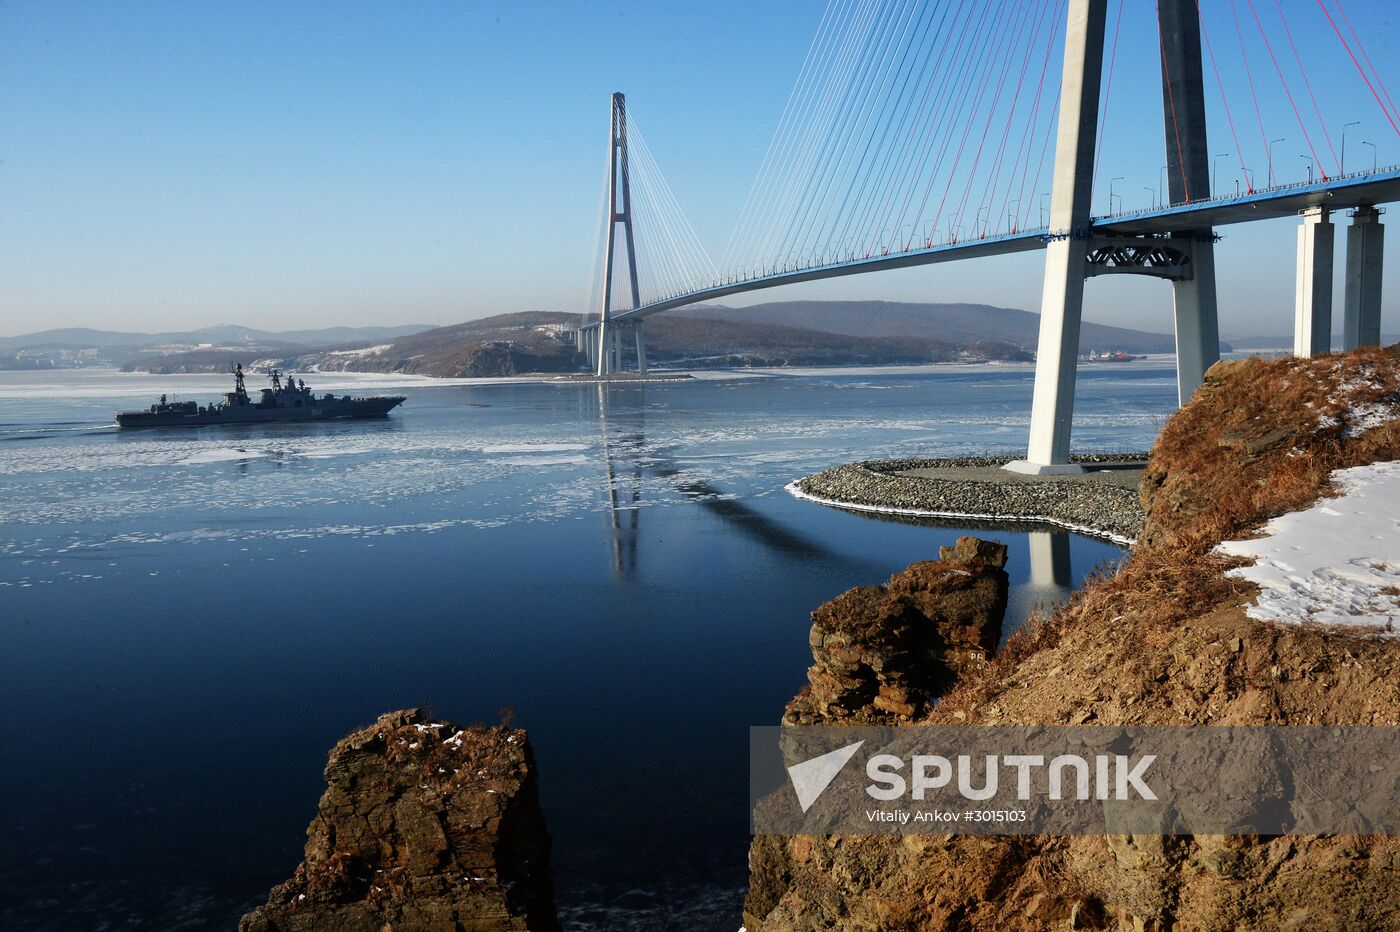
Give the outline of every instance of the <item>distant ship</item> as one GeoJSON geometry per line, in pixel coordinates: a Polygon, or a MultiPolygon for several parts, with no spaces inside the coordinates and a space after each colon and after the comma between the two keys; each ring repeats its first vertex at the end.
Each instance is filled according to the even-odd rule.
{"type": "Polygon", "coordinates": [[[284,386],[279,370],[273,369],[270,374],[271,387],[262,389],[258,400],[254,401],[245,389],[243,369],[240,364],[234,368],[235,390],[225,393],[222,401],[204,406],[192,401],[170,401],[163,394],[159,402],[142,411],[117,412],[116,425],[123,429],[171,427],[196,427],[210,425],[313,421],[336,419],[385,417],[394,408],[406,400],[404,396],[384,396],[363,398],[325,394],[317,398],[302,380],[288,379],[284,386]]]}
{"type": "Polygon", "coordinates": [[[1121,351],[1111,353],[1105,352],[1098,354],[1091,352],[1081,357],[1084,362],[1130,362],[1147,357],[1127,354],[1121,351]]]}

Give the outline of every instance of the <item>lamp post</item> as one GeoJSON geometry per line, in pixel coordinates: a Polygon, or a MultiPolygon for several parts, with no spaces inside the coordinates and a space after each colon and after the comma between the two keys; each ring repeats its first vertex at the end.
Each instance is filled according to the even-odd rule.
{"type": "Polygon", "coordinates": [[[1308,162],[1308,182],[1312,183],[1314,174],[1313,169],[1315,161],[1312,156],[1299,154],[1301,155],[1299,157],[1308,162]]]}
{"type": "Polygon", "coordinates": [[[1377,169],[1377,148],[1375,144],[1366,141],[1362,141],[1362,145],[1370,146],[1373,150],[1373,174],[1377,169]]]}
{"type": "Polygon", "coordinates": [[[1125,180],[1124,176],[1116,176],[1110,180],[1110,184],[1108,213],[1111,215],[1113,211],[1114,187],[1117,180],[1125,180]]]}
{"type": "Polygon", "coordinates": [[[1273,188],[1275,180],[1272,155],[1274,145],[1287,140],[1282,137],[1270,141],[1268,148],[1268,164],[1267,187],[1273,188]]]}
{"type": "Polygon", "coordinates": [[[1150,186],[1143,186],[1143,189],[1149,192],[1152,197],[1152,202],[1154,209],[1158,207],[1157,193],[1157,189],[1150,186]]]}
{"type": "Polygon", "coordinates": [[[1346,139],[1347,129],[1351,126],[1360,125],[1360,121],[1353,121],[1344,124],[1342,128],[1341,139],[1341,148],[1339,169],[1341,174],[1345,176],[1345,159],[1346,139]]]}
{"type": "Polygon", "coordinates": [[[1008,234],[1013,234],[1016,232],[1015,215],[1015,210],[1012,206],[1019,207],[1020,202],[1020,198],[1012,200],[1008,204],[1008,226],[1007,230],[1008,234]]]}
{"type": "Polygon", "coordinates": [[[1040,226],[1043,228],[1048,228],[1048,210],[1045,204],[1045,199],[1050,195],[1047,193],[1042,193],[1040,206],[1041,216],[1040,226]]]}
{"type": "Polygon", "coordinates": [[[1217,192],[1218,170],[1218,162],[1220,158],[1228,158],[1230,153],[1218,154],[1214,157],[1212,164],[1211,195],[1213,198],[1217,192]]]}

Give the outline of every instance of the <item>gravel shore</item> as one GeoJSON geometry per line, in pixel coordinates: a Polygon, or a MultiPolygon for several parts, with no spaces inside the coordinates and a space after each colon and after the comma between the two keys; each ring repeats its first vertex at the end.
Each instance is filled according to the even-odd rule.
{"type": "Polygon", "coordinates": [[[848,509],[916,516],[1045,523],[1127,544],[1135,542],[1144,518],[1136,486],[1148,456],[1144,454],[1076,455],[1071,460],[1089,470],[1079,475],[1029,476],[1007,472],[998,468],[1017,457],[1011,455],[857,462],[839,466],[800,479],[786,487],[796,496],[848,509]]]}

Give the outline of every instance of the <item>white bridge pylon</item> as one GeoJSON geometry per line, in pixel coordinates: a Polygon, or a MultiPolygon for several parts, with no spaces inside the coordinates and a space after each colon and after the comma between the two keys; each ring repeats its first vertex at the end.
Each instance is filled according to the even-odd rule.
{"type": "MultiPolygon", "coordinates": [[[[606,234],[604,249],[600,319],[597,329],[584,331],[585,349],[596,374],[601,378],[623,370],[623,347],[619,325],[612,320],[617,226],[623,226],[632,309],[641,305],[638,276],[631,187],[631,173],[628,153],[627,114],[624,94],[617,92],[612,95],[610,131],[606,234]]],[[[647,373],[642,321],[629,322],[635,333],[638,367],[640,374],[647,373]]]]}

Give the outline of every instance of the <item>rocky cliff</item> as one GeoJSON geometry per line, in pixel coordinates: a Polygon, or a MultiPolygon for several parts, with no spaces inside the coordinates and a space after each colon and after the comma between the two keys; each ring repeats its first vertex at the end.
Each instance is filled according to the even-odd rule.
{"type": "MultiPolygon", "coordinates": [[[[1395,351],[1367,350],[1341,356],[1221,364],[1210,372],[1205,388],[1168,422],[1153,452],[1141,490],[1148,516],[1143,538],[1120,569],[1089,582],[1067,605],[1016,633],[988,664],[966,668],[938,702],[909,720],[926,724],[1227,724],[1400,725],[1400,645],[1394,640],[1343,635],[1320,626],[1265,624],[1244,615],[1257,590],[1225,574],[1232,562],[1212,552],[1216,542],[1248,533],[1273,516],[1301,508],[1329,493],[1329,475],[1338,467],[1400,458],[1400,358],[1395,351]]],[[[759,836],[750,850],[751,887],[744,914],[749,932],[820,929],[1400,929],[1400,839],[1385,837],[1130,836],[994,837],[922,836],[759,836]]],[[[809,720],[833,720],[817,708],[809,720]]]]}
{"type": "Polygon", "coordinates": [[[539,808],[534,760],[524,731],[503,726],[462,728],[429,718],[417,709],[384,714],[373,724],[342,739],[331,752],[325,771],[327,788],[307,832],[306,855],[291,879],[271,890],[267,903],[243,917],[239,932],[381,932],[386,929],[479,932],[558,929],[548,868],[549,840],[539,808]]]}

